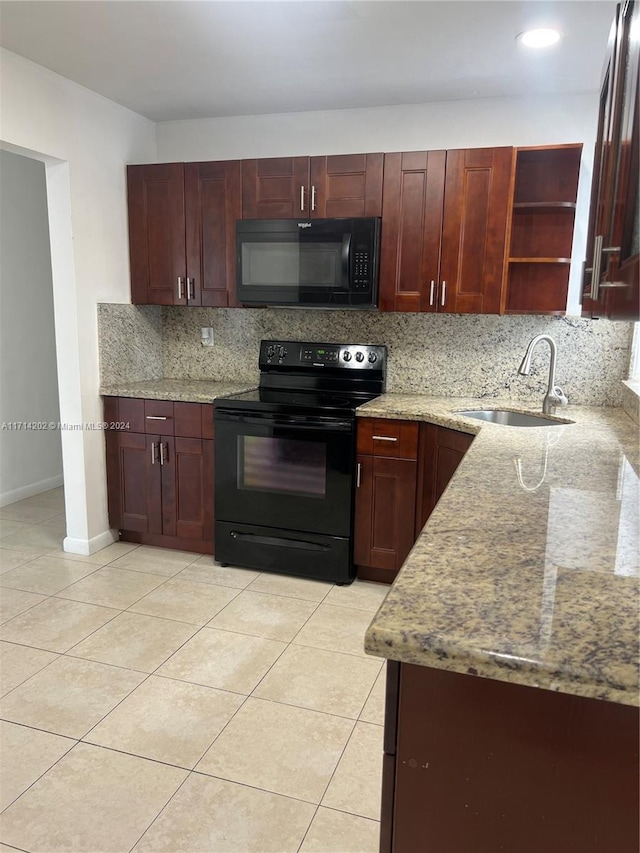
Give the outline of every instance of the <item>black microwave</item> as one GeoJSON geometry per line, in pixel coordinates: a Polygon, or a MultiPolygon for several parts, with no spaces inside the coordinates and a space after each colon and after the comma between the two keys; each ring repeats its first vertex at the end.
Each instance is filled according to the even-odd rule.
{"type": "Polygon", "coordinates": [[[236,228],[237,248],[237,302],[251,306],[273,305],[336,308],[377,308],[380,243],[380,217],[365,218],[261,220],[238,220],[236,228]]]}

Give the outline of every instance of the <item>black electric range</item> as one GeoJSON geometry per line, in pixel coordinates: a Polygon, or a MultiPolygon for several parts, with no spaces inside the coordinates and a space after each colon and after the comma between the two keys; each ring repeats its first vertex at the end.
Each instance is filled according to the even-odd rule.
{"type": "Polygon", "coordinates": [[[262,340],[259,359],[260,377],[259,389],[215,400],[215,557],[223,563],[344,583],[353,581],[352,537],[355,482],[355,408],[385,392],[386,346],[262,340]]]}

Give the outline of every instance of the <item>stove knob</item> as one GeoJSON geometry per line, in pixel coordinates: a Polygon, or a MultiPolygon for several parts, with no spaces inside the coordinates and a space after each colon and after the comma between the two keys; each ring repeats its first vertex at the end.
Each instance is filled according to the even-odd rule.
{"type": "Polygon", "coordinates": [[[267,348],[267,355],[268,357],[272,357],[274,354],[274,347],[271,345],[270,344],[267,348]]]}
{"type": "Polygon", "coordinates": [[[343,355],[343,360],[347,362],[349,362],[350,361],[352,357],[350,352],[347,350],[346,350],[343,355]]]}
{"type": "Polygon", "coordinates": [[[375,352],[370,352],[368,357],[368,361],[373,364],[377,361],[377,356],[375,352]]]}
{"type": "Polygon", "coordinates": [[[363,353],[360,351],[358,351],[355,356],[357,362],[363,362],[365,357],[363,353]]]}

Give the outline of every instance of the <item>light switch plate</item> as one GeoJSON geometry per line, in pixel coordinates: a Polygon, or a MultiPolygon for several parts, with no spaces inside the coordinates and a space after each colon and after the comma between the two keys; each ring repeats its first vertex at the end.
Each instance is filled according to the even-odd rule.
{"type": "Polygon", "coordinates": [[[214,344],[214,331],[212,327],[201,327],[201,342],[202,346],[207,346],[212,347],[214,344]]]}

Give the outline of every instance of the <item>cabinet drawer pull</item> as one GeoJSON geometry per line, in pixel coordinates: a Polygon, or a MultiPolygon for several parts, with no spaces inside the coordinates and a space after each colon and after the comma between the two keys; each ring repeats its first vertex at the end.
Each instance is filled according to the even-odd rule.
{"type": "Polygon", "coordinates": [[[157,420],[166,420],[169,418],[166,416],[154,416],[148,415],[147,414],[146,419],[157,420]]]}
{"type": "Polygon", "coordinates": [[[304,187],[305,186],[301,185],[300,190],[300,207],[301,211],[305,211],[304,196],[304,187]]]}
{"type": "Polygon", "coordinates": [[[398,441],[398,437],[383,436],[377,435],[373,435],[372,438],[374,440],[396,442],[398,441]]]}
{"type": "Polygon", "coordinates": [[[183,281],[181,276],[177,276],[177,285],[178,299],[183,299],[184,294],[183,287],[183,281]]]}
{"type": "Polygon", "coordinates": [[[445,307],[446,297],[446,282],[447,281],[443,280],[442,285],[442,294],[441,305],[445,307]]]}
{"type": "Polygon", "coordinates": [[[156,464],[157,458],[156,452],[157,444],[156,442],[152,442],[151,445],[151,463],[152,465],[156,464]]]}
{"type": "Polygon", "coordinates": [[[361,470],[362,466],[361,463],[357,463],[356,480],[356,488],[359,488],[361,484],[361,470]]]}

